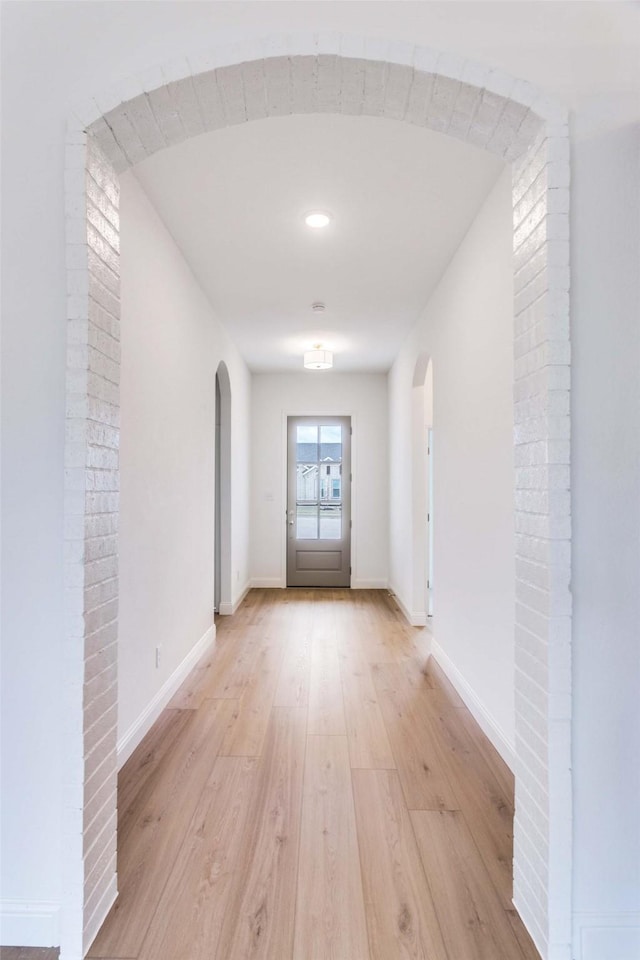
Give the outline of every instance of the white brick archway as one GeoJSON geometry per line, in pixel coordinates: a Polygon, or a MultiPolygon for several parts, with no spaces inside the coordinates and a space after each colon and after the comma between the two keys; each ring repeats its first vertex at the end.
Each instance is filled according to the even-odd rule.
{"type": "Polygon", "coordinates": [[[118,174],[152,153],[206,131],[271,116],[323,112],[376,115],[428,127],[496,153],[513,165],[514,271],[516,578],[516,804],[513,899],[545,959],[569,960],[571,920],[570,637],[569,340],[569,150],[567,116],[529,84],[470,62],[426,49],[337,35],[294,35],[218,49],[196,61],[180,60],[142,76],[125,78],[119,86],[77,107],[70,121],[66,171],[68,341],[65,533],[66,581],[65,868],[61,960],[80,960],[115,897],[116,795],[118,430],[119,414],[119,265],[118,174]]]}

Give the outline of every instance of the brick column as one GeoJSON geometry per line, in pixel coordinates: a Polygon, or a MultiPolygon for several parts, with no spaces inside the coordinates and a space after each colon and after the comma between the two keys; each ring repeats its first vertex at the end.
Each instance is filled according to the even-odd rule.
{"type": "Polygon", "coordinates": [[[66,956],[82,957],[116,895],[116,796],[118,564],[117,560],[120,320],[119,279],[119,188],[115,172],[87,134],[74,134],[68,143],[66,180],[68,308],[67,387],[65,481],[66,509],[65,534],[66,640],[65,652],[67,740],[65,754],[64,890],[63,935],[66,956]]]}
{"type": "Polygon", "coordinates": [[[516,480],[516,644],[515,648],[516,748],[516,813],[514,827],[514,902],[546,960],[571,960],[571,919],[570,914],[572,817],[570,736],[571,712],[570,480],[569,339],[569,143],[566,128],[560,126],[555,134],[551,126],[514,167],[515,345],[514,417],[516,480]]]}

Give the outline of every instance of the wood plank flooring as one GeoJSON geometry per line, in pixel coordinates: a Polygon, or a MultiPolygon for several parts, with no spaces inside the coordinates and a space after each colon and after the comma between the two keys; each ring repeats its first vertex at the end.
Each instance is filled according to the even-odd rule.
{"type": "MultiPolygon", "coordinates": [[[[216,649],[196,667],[119,777],[119,897],[88,954],[94,960],[485,960],[540,960],[511,903],[513,778],[436,664],[427,660],[428,638],[424,630],[410,628],[385,591],[299,590],[252,590],[235,616],[218,619],[216,649]]],[[[15,959],[33,960],[28,952],[15,959]]]]}
{"type": "Polygon", "coordinates": [[[345,735],[322,736],[310,735],[307,740],[304,782],[302,822],[297,891],[294,954],[295,960],[330,957],[365,957],[369,956],[367,931],[348,750],[345,735]]]}

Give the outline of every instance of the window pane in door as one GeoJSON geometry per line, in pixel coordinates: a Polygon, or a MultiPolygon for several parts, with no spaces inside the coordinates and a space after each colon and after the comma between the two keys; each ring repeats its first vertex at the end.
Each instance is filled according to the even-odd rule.
{"type": "Polygon", "coordinates": [[[330,502],[323,502],[320,507],[320,518],[319,523],[320,535],[320,539],[337,540],[341,539],[342,535],[342,506],[341,502],[328,501],[330,502]]]}
{"type": "Polygon", "coordinates": [[[319,469],[317,463],[297,463],[296,468],[296,539],[318,539],[318,489],[319,469]]]}
{"type": "Polygon", "coordinates": [[[298,503],[296,506],[296,539],[308,539],[318,540],[318,504],[312,504],[298,503]]]}
{"type": "Polygon", "coordinates": [[[318,462],[318,429],[317,425],[298,425],[296,436],[296,460],[298,463],[306,461],[318,462]]]}
{"type": "Polygon", "coordinates": [[[296,466],[296,500],[300,502],[316,503],[318,499],[318,465],[315,463],[298,463],[296,466]]]}
{"type": "Polygon", "coordinates": [[[324,425],[320,427],[320,461],[323,463],[339,463],[342,459],[342,427],[339,425],[324,425]]]}

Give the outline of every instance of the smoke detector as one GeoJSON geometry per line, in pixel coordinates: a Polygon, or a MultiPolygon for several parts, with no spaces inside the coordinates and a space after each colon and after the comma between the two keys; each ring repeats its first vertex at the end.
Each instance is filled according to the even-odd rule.
{"type": "Polygon", "coordinates": [[[325,312],[326,308],[326,304],[320,301],[315,301],[317,302],[312,303],[311,307],[313,314],[321,314],[325,312]]]}

